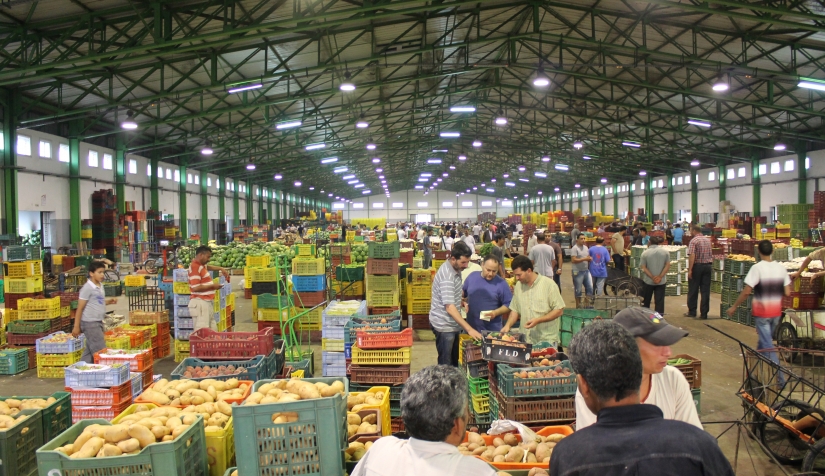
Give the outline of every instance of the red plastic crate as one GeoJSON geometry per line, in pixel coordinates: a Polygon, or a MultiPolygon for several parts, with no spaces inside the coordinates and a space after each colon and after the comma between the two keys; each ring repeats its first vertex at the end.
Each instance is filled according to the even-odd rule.
{"type": "Polygon", "coordinates": [[[391,314],[399,309],[398,305],[394,307],[368,307],[368,315],[378,315],[391,314]]]}
{"type": "Polygon", "coordinates": [[[71,402],[73,406],[109,406],[118,405],[124,402],[131,402],[132,394],[131,381],[128,381],[118,386],[109,388],[74,388],[66,387],[65,390],[71,393],[71,402]]]}
{"type": "Polygon", "coordinates": [[[115,405],[107,406],[78,406],[72,405],[72,418],[73,424],[86,419],[104,419],[110,421],[128,408],[131,403],[131,399],[115,405]]]}
{"type": "Polygon", "coordinates": [[[333,268],[338,266],[342,264],[351,264],[351,256],[342,256],[344,257],[337,256],[333,254],[330,257],[331,264],[333,268]]]}
{"type": "Polygon", "coordinates": [[[32,346],[36,345],[36,340],[45,337],[50,334],[47,332],[38,334],[21,334],[7,333],[6,335],[8,344],[18,346],[32,346]]]}
{"type": "Polygon", "coordinates": [[[141,372],[143,376],[143,388],[145,389],[152,385],[153,381],[153,366],[150,366],[149,368],[141,372]]]}
{"type": "Polygon", "coordinates": [[[350,380],[357,383],[384,384],[394,385],[404,383],[409,378],[410,372],[410,365],[394,366],[366,366],[352,365],[348,367],[350,370],[350,380]]]}
{"type": "Polygon", "coordinates": [[[251,288],[246,288],[244,291],[244,298],[247,299],[252,299],[252,292],[251,288]]]}
{"type": "Polygon", "coordinates": [[[402,347],[411,347],[413,344],[413,330],[409,328],[399,332],[373,333],[362,331],[356,331],[357,341],[357,345],[359,349],[390,349],[402,347]]]}
{"type": "Polygon", "coordinates": [[[398,275],[399,269],[399,259],[386,259],[368,258],[366,268],[365,270],[366,274],[383,275],[398,275]]]}
{"type": "Polygon", "coordinates": [[[412,266],[413,264],[414,252],[415,251],[412,250],[408,251],[401,251],[400,253],[399,264],[408,264],[406,265],[412,266]]]}
{"type": "Polygon", "coordinates": [[[429,314],[423,315],[411,315],[410,317],[412,320],[412,329],[430,329],[429,314]]]}
{"type": "Polygon", "coordinates": [[[157,329],[157,335],[160,336],[168,336],[170,333],[170,322],[167,320],[166,322],[156,323],[157,329]]]}
{"type": "Polygon", "coordinates": [[[141,351],[133,351],[123,352],[128,354],[135,353],[134,357],[128,358],[124,356],[103,354],[107,349],[94,354],[94,364],[109,365],[120,363],[124,363],[128,362],[130,367],[130,372],[139,372],[152,367],[154,360],[152,352],[147,350],[141,351]]]}
{"type": "Polygon", "coordinates": [[[791,293],[791,296],[783,296],[782,305],[783,309],[810,310],[817,309],[820,307],[820,303],[822,299],[822,294],[813,294],[791,293]]]}
{"type": "Polygon", "coordinates": [[[61,307],[70,306],[72,301],[76,301],[79,300],[79,292],[63,292],[51,292],[51,297],[60,297],[61,303],[61,307]]]}
{"type": "Polygon", "coordinates": [[[18,301],[29,298],[34,298],[43,297],[43,292],[37,293],[5,293],[5,309],[18,309],[18,301]]]}
{"type": "Polygon", "coordinates": [[[293,293],[293,299],[295,306],[309,308],[316,306],[326,301],[326,291],[318,291],[316,292],[297,292],[293,293]]]}
{"type": "Polygon", "coordinates": [[[168,342],[167,343],[158,347],[154,347],[153,349],[154,359],[161,359],[168,356],[170,352],[171,345],[168,342]]]}
{"type": "Polygon", "coordinates": [[[270,328],[257,332],[226,332],[220,333],[204,327],[190,334],[190,356],[206,360],[247,360],[259,355],[267,355],[274,349],[274,329],[270,328]]]}

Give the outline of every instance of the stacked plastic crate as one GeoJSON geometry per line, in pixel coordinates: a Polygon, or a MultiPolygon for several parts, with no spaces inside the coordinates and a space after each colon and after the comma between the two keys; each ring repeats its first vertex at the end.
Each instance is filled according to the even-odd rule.
{"type": "MultiPolygon", "coordinates": [[[[253,322],[258,322],[257,301],[256,297],[265,294],[277,294],[278,288],[277,280],[269,281],[256,281],[252,278],[264,278],[266,271],[270,266],[270,255],[263,255],[261,256],[247,256],[244,271],[244,286],[245,296],[253,300],[252,317],[253,322]],[[256,271],[254,277],[252,270],[256,271]]],[[[277,275],[276,269],[271,270],[277,275]]]]}
{"type": "Polygon", "coordinates": [[[76,339],[70,334],[61,331],[36,339],[37,367],[38,378],[63,378],[65,367],[79,362],[82,355],[85,343],[85,336],[81,334],[76,339]]]}
{"type": "Polygon", "coordinates": [[[175,331],[174,332],[174,361],[180,362],[189,357],[189,337],[194,329],[194,323],[189,310],[188,306],[190,298],[190,290],[188,280],[188,269],[180,269],[173,272],[173,310],[175,331]]]}
{"type": "Polygon", "coordinates": [[[316,258],[316,245],[300,244],[295,246],[296,256],[292,262],[292,284],[293,288],[292,297],[295,308],[294,312],[299,315],[303,314],[299,319],[301,330],[316,334],[317,339],[321,337],[323,305],[327,299],[325,258],[316,258]]]}
{"type": "Polygon", "coordinates": [[[345,333],[345,327],[353,315],[366,315],[366,302],[353,300],[349,301],[342,301],[334,300],[322,311],[322,371],[324,377],[333,376],[347,376],[347,359],[351,359],[351,349],[352,343],[346,344],[345,333]]]}
{"type": "Polygon", "coordinates": [[[119,216],[116,201],[116,197],[112,189],[104,189],[93,192],[92,197],[92,249],[104,249],[107,258],[113,261],[115,260],[115,248],[120,233],[119,216]]]}
{"type": "MultiPolygon", "coordinates": [[[[63,297],[56,296],[50,299],[37,298],[37,299],[28,298],[18,299],[14,305],[18,309],[5,311],[7,316],[14,315],[17,319],[7,323],[7,331],[6,338],[9,344],[33,349],[37,339],[58,331],[70,332],[73,325],[70,298],[77,299],[77,293],[68,293],[63,297]]],[[[32,350],[27,368],[34,368],[37,363],[32,350]]]]}
{"type": "Polygon", "coordinates": [[[686,252],[687,248],[683,246],[663,246],[669,251],[670,257],[670,267],[666,278],[667,282],[665,292],[667,296],[677,296],[686,295],[688,290],[688,266],[686,252]]]}
{"type": "Polygon", "coordinates": [[[344,266],[352,264],[351,246],[346,243],[332,243],[329,247],[330,273],[328,280],[330,289],[335,298],[341,300],[364,300],[364,284],[363,267],[357,268],[344,266]]]}
{"type": "Polygon", "coordinates": [[[345,342],[345,355],[349,363],[350,391],[362,391],[377,386],[387,386],[391,388],[390,402],[391,418],[397,419],[392,424],[398,430],[404,426],[400,419],[400,398],[403,385],[410,376],[411,351],[413,342],[413,330],[409,328],[401,330],[401,317],[399,311],[394,311],[390,314],[380,315],[363,315],[359,314],[352,316],[345,326],[344,334],[345,342]]]}
{"type": "Polygon", "coordinates": [[[713,259],[711,281],[711,292],[713,293],[722,294],[722,287],[723,277],[725,269],[724,267],[725,255],[714,255],[713,259]]]}
{"type": "Polygon", "coordinates": [[[744,286],[744,278],[755,262],[753,259],[745,260],[739,255],[728,255],[724,261],[724,266],[725,270],[722,276],[722,288],[720,310],[720,315],[723,319],[727,319],[747,325],[754,326],[753,318],[750,311],[752,295],[748,296],[747,300],[742,303],[735,311],[733,316],[728,316],[727,311],[736,301],[744,286]]]}
{"type": "MultiPolygon", "coordinates": [[[[4,321],[6,325],[19,319],[18,301],[27,298],[43,297],[43,271],[40,259],[40,248],[36,246],[8,246],[3,248],[3,281],[5,308],[4,321]]],[[[34,345],[34,339],[25,338],[15,339],[14,332],[7,330],[12,333],[11,342],[7,334],[7,340],[10,344],[19,345],[34,345]]]]}
{"type": "Polygon", "coordinates": [[[398,241],[384,243],[368,242],[368,256],[365,281],[368,313],[379,315],[390,314],[400,309],[398,274],[400,251],[400,245],[398,241]]]}
{"type": "Polygon", "coordinates": [[[429,314],[431,302],[432,286],[432,282],[436,269],[408,269],[406,273],[406,281],[404,285],[406,293],[406,307],[409,318],[409,327],[416,329],[430,329],[429,314]]]}
{"type": "Polygon", "coordinates": [[[470,336],[461,334],[459,345],[459,364],[466,376],[468,384],[468,407],[471,413],[471,424],[478,427],[480,432],[488,428],[492,420],[498,418],[491,418],[490,407],[490,398],[489,371],[487,362],[482,357],[481,346],[474,342],[470,336]]]}

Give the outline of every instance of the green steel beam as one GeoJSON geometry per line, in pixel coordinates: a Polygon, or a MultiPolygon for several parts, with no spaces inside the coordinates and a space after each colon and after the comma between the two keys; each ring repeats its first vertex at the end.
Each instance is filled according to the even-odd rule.
{"type": "MultiPolygon", "coordinates": [[[[159,165],[159,160],[156,153],[150,160],[151,164],[150,187],[151,209],[159,213],[161,212],[159,202],[159,189],[157,172],[159,165]]],[[[181,172],[182,179],[186,175],[181,172]]]]}
{"type": "Polygon", "coordinates": [[[225,194],[226,187],[225,180],[226,180],[225,176],[218,176],[216,180],[218,180],[218,191],[219,211],[218,222],[226,229],[227,222],[226,221],[225,203],[226,199],[226,192],[225,194]]]}
{"type": "Polygon", "coordinates": [[[187,182],[185,178],[187,175],[187,165],[181,165],[179,169],[181,178],[179,185],[179,227],[181,238],[185,240],[188,239],[189,233],[188,227],[187,182]]]}
{"type": "Polygon", "coordinates": [[[78,243],[82,241],[81,224],[81,218],[82,214],[81,210],[80,187],[80,139],[78,133],[82,129],[83,125],[81,120],[74,120],[69,123],[69,192],[70,220],[70,233],[71,243],[78,243]]]}
{"type": "MultiPolygon", "coordinates": [[[[5,220],[4,233],[14,236],[18,236],[19,210],[18,177],[16,152],[18,111],[20,106],[20,99],[17,91],[10,89],[4,89],[2,97],[3,108],[2,129],[3,136],[2,153],[2,173],[4,190],[3,195],[3,213],[5,220]]],[[[78,221],[78,237],[80,236],[78,221]]]]}
{"type": "Polygon", "coordinates": [[[618,204],[619,198],[619,185],[617,181],[614,185],[613,201],[614,207],[613,213],[617,220],[619,217],[619,208],[618,204]]]}
{"type": "Polygon", "coordinates": [[[600,185],[600,195],[601,199],[600,210],[603,215],[607,215],[606,208],[606,200],[605,187],[604,185],[600,185]]]}
{"type": "Polygon", "coordinates": [[[807,170],[805,166],[807,152],[804,147],[804,144],[798,144],[796,148],[797,150],[797,161],[796,165],[798,174],[798,178],[797,182],[798,186],[798,196],[797,203],[802,204],[808,203],[807,192],[807,170]]]}
{"type": "Polygon", "coordinates": [[[248,182],[246,182],[246,195],[245,199],[246,213],[246,222],[247,226],[252,226],[254,223],[254,218],[253,207],[254,197],[252,193],[252,185],[248,182]]]}
{"type": "Polygon", "coordinates": [[[759,174],[759,155],[754,150],[752,157],[751,167],[752,173],[752,215],[750,216],[756,217],[761,215],[761,178],[759,174]]]}
{"type": "Polygon", "coordinates": [[[699,222],[698,215],[699,215],[698,208],[698,183],[696,179],[696,172],[692,170],[690,174],[691,180],[691,214],[693,219],[691,221],[699,222]]]}
{"type": "Polygon", "coordinates": [[[720,164],[716,169],[718,177],[718,199],[720,203],[723,201],[727,200],[726,195],[726,183],[727,179],[726,174],[726,167],[724,164],[720,164]]]}
{"type": "MultiPolygon", "coordinates": [[[[207,244],[209,237],[209,222],[208,191],[208,174],[205,170],[201,170],[200,175],[200,187],[201,223],[201,228],[200,232],[201,236],[201,244],[207,244]]],[[[181,182],[185,181],[183,175],[181,177],[181,182]]]]}
{"type": "MultiPolygon", "coordinates": [[[[667,209],[668,219],[675,221],[674,198],[674,188],[673,173],[668,174],[666,179],[667,181],[667,209]]],[[[687,229],[685,232],[687,233],[687,229]]]]}
{"type": "Polygon", "coordinates": [[[634,217],[636,216],[636,212],[634,209],[634,185],[631,180],[628,184],[628,214],[633,213],[634,217]]]}
{"type": "Polygon", "coordinates": [[[239,191],[239,185],[237,181],[233,181],[234,186],[233,193],[233,227],[240,226],[240,214],[239,191]]]}
{"type": "Polygon", "coordinates": [[[263,197],[262,187],[259,186],[258,190],[259,190],[260,195],[258,195],[258,217],[257,224],[261,225],[265,223],[264,202],[264,195],[263,197]]]}
{"type": "Polygon", "coordinates": [[[126,151],[122,134],[118,134],[116,137],[115,156],[115,162],[114,166],[115,172],[115,186],[118,210],[121,215],[126,212],[125,202],[126,166],[126,151]]]}

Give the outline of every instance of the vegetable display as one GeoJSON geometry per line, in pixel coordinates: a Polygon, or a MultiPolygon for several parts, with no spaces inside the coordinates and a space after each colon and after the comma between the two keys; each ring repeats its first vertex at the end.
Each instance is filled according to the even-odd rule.
{"type": "Polygon", "coordinates": [[[514,373],[514,378],[518,379],[537,378],[564,377],[568,377],[573,374],[570,370],[557,365],[554,369],[537,370],[533,371],[524,370],[514,373]]]}
{"type": "Polygon", "coordinates": [[[187,366],[183,374],[184,378],[195,378],[212,377],[234,375],[245,373],[247,369],[243,367],[238,367],[231,365],[209,366],[210,365],[199,366],[187,366]]]}
{"type": "Polygon", "coordinates": [[[22,410],[33,409],[43,409],[57,401],[53,396],[46,399],[25,399],[21,400],[12,398],[9,398],[4,401],[0,401],[0,415],[5,416],[14,416],[22,410]]]}
{"type": "Polygon", "coordinates": [[[491,446],[487,446],[486,441],[478,433],[468,432],[468,441],[461,444],[458,448],[459,452],[465,455],[478,456],[482,459],[489,462],[536,463],[549,463],[553,449],[559,441],[563,439],[565,435],[555,434],[547,436],[536,435],[536,439],[529,443],[520,442],[519,438],[514,434],[506,434],[495,438],[491,446]]]}
{"type": "MultiPolygon", "coordinates": [[[[277,256],[285,256],[289,263],[297,255],[291,247],[275,243],[255,242],[247,244],[236,242],[232,242],[226,245],[210,245],[213,251],[210,260],[208,264],[228,268],[242,268],[246,266],[246,256],[260,256],[269,255],[272,263],[277,256]]],[[[189,267],[194,256],[195,247],[180,247],[177,251],[177,256],[184,267],[189,267]]]]}
{"type": "MultiPolygon", "coordinates": [[[[343,382],[335,381],[331,385],[321,382],[312,383],[294,378],[289,380],[282,380],[262,385],[244,401],[243,405],[253,405],[275,403],[281,403],[330,397],[346,394],[343,382]]],[[[297,413],[290,412],[274,413],[272,419],[274,423],[286,423],[298,420],[297,413]]]]}
{"type": "Polygon", "coordinates": [[[355,441],[350,443],[348,447],[345,451],[345,461],[350,462],[356,462],[361,460],[374,443],[370,441],[363,443],[355,441]]]}
{"type": "Polygon", "coordinates": [[[377,415],[374,413],[367,415],[365,415],[363,419],[358,413],[348,412],[347,415],[347,429],[348,437],[351,437],[360,434],[378,433],[380,431],[377,423],[377,415]]]}
{"type": "Polygon", "coordinates": [[[365,406],[377,406],[381,405],[385,395],[384,392],[378,391],[379,392],[371,393],[367,392],[354,395],[348,395],[347,400],[347,407],[349,412],[357,412],[365,408],[365,406]]]}
{"type": "Polygon", "coordinates": [[[226,400],[242,398],[248,388],[248,384],[243,384],[235,378],[223,381],[208,379],[201,381],[194,381],[185,379],[169,381],[163,378],[152,385],[137,398],[161,406],[171,405],[176,406],[198,405],[206,403],[222,402],[226,400]]]}
{"type": "Polygon", "coordinates": [[[0,415],[0,432],[5,431],[11,428],[15,425],[22,420],[26,419],[29,415],[22,415],[16,418],[6,415],[0,415]]]}

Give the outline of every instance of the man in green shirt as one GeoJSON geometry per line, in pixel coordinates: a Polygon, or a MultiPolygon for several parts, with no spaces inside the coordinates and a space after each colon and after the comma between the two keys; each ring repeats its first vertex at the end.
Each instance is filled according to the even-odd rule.
{"type": "Polygon", "coordinates": [[[511,311],[508,321],[502,328],[502,332],[509,332],[510,328],[520,319],[519,332],[524,334],[528,343],[534,344],[545,342],[555,346],[560,342],[559,335],[559,320],[565,306],[558,287],[553,279],[538,274],[533,271],[533,265],[528,257],[521,255],[513,259],[511,265],[514,275],[519,282],[515,285],[513,297],[509,307],[511,311]]]}

